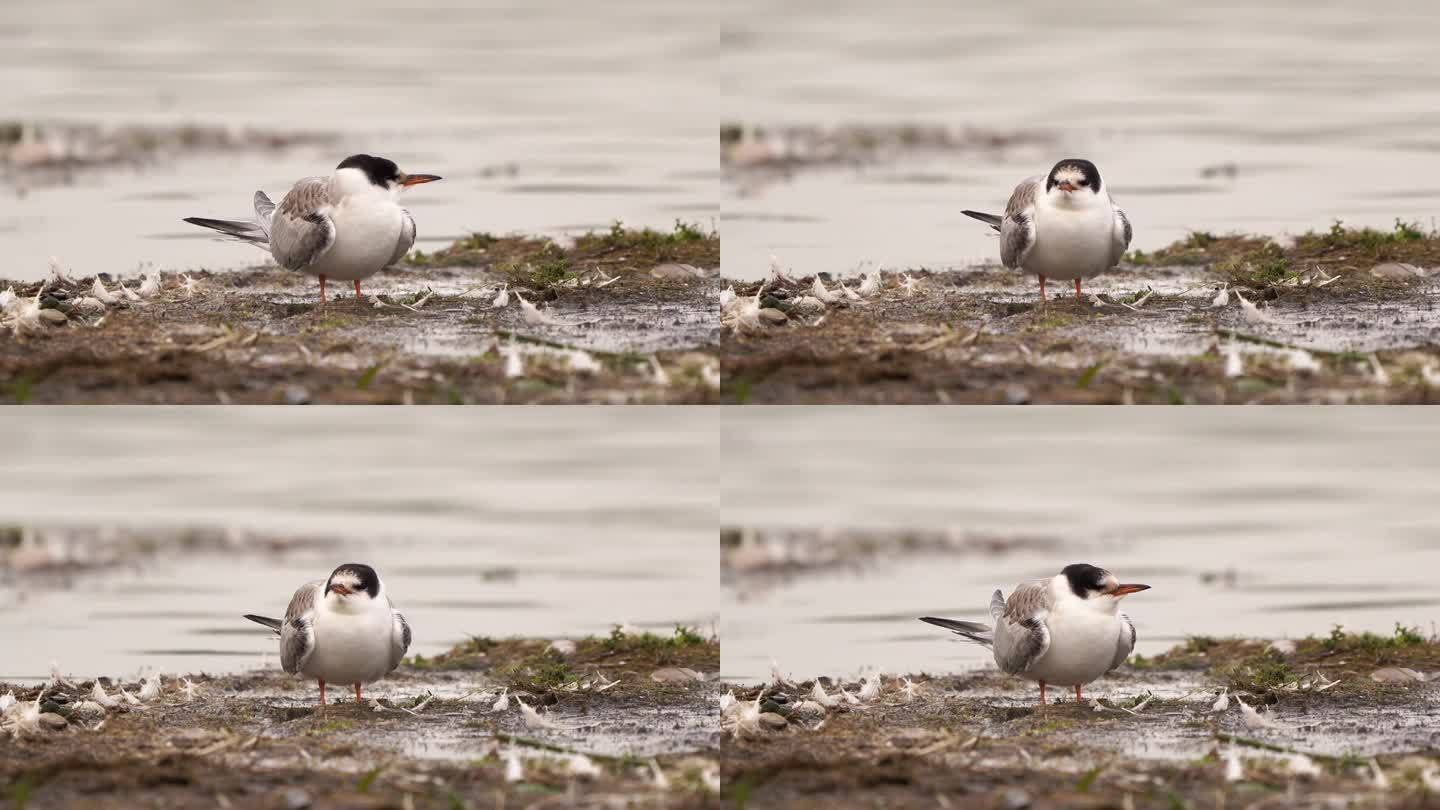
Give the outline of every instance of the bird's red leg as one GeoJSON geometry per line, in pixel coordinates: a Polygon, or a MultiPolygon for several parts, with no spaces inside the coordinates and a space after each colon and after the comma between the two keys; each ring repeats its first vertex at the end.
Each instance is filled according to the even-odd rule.
{"type": "Polygon", "coordinates": [[[320,705],[322,709],[326,706],[325,688],[325,681],[322,679],[318,679],[320,694],[320,705]]]}
{"type": "Polygon", "coordinates": [[[1040,702],[1041,706],[1046,706],[1046,686],[1044,680],[1039,681],[1040,693],[1040,702]]]}
{"type": "Polygon", "coordinates": [[[1046,298],[1045,289],[1045,284],[1046,280],[1044,275],[1039,275],[1040,295],[1042,302],[1044,302],[1046,298]]]}
{"type": "Polygon", "coordinates": [[[1081,279],[1076,279],[1074,283],[1075,285],[1075,295],[1077,301],[1081,300],[1082,296],[1081,291],[1081,279]]]}
{"type": "Polygon", "coordinates": [[[357,704],[362,701],[361,692],[361,683],[355,683],[354,686],[357,704]]]}
{"type": "Polygon", "coordinates": [[[354,281],[354,285],[357,301],[361,300],[362,296],[360,285],[360,281],[358,279],[354,281]]]}
{"type": "Polygon", "coordinates": [[[1075,692],[1076,696],[1077,704],[1082,702],[1081,690],[1081,686],[1077,684],[1075,687],[1075,692]]]}
{"type": "Polygon", "coordinates": [[[319,275],[320,289],[320,301],[323,305],[326,300],[325,289],[326,291],[326,278],[324,274],[319,275]]]}

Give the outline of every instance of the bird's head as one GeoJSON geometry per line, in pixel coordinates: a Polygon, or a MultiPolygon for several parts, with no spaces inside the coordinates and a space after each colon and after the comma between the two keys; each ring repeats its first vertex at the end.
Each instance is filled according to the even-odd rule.
{"type": "Polygon", "coordinates": [[[394,162],[385,158],[361,153],[346,158],[336,167],[335,177],[344,192],[357,193],[380,191],[394,196],[405,187],[441,180],[440,176],[428,174],[411,174],[402,172],[394,162]]]}
{"type": "Polygon", "coordinates": [[[337,608],[359,608],[380,597],[382,590],[380,578],[373,568],[365,564],[348,563],[334,569],[327,581],[324,590],[324,598],[337,608]]]}
{"type": "Polygon", "coordinates": [[[1050,199],[1058,204],[1077,207],[1097,199],[1102,187],[1102,181],[1097,168],[1092,162],[1082,159],[1065,159],[1054,165],[1046,180],[1046,192],[1050,199]]]}
{"type": "Polygon", "coordinates": [[[1070,594],[1097,610],[1112,612],[1118,610],[1118,601],[1129,594],[1149,589],[1149,585],[1129,583],[1120,583],[1116,577],[1107,570],[1083,563],[1067,565],[1057,577],[1070,594]]]}

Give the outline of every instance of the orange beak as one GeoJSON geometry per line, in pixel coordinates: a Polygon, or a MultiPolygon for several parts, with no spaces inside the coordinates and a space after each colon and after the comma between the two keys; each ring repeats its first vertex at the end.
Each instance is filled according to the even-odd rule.
{"type": "Polygon", "coordinates": [[[401,186],[409,186],[432,182],[442,179],[440,176],[428,174],[402,174],[400,181],[401,186]]]}
{"type": "Polygon", "coordinates": [[[1118,598],[1133,593],[1150,589],[1151,586],[1143,584],[1121,584],[1108,594],[1118,598]]]}
{"type": "Polygon", "coordinates": [[[350,589],[342,585],[332,585],[330,590],[343,596],[349,596],[352,592],[350,589]]]}
{"type": "Polygon", "coordinates": [[[1058,187],[1062,190],[1068,192],[1072,192],[1076,190],[1076,186],[1068,181],[1058,183],[1058,187]]]}

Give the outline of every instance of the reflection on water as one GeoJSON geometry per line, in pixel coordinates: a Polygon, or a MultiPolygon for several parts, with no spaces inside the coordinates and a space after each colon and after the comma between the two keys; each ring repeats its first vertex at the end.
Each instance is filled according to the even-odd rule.
{"type": "Polygon", "coordinates": [[[670,226],[677,217],[709,224],[716,211],[714,173],[714,74],[718,48],[709,6],[632,0],[609,4],[471,3],[440,7],[326,0],[265,9],[149,0],[137,4],[8,2],[0,36],[0,109],[11,118],[110,123],[200,123],[339,133],[343,142],[332,148],[179,160],[171,165],[80,174],[75,185],[37,188],[0,206],[0,255],[7,256],[6,278],[40,278],[52,254],[79,273],[130,272],[143,260],[165,269],[236,267],[260,262],[266,255],[246,246],[202,238],[179,220],[185,216],[246,217],[254,189],[264,188],[276,199],[299,177],[329,172],[343,155],[360,150],[387,155],[409,170],[442,174],[446,181],[405,197],[419,225],[421,250],[471,231],[573,234],[576,223],[670,226]]]}
{"type": "Polygon", "coordinates": [[[276,643],[241,613],[282,615],[293,589],[349,560],[373,563],[415,630],[414,652],[431,655],[470,635],[564,637],[606,632],[616,622],[662,631],[681,623],[709,630],[717,620],[715,419],[702,409],[495,410],[487,415],[435,410],[421,419],[401,410],[193,409],[106,408],[15,412],[10,418],[10,447],[0,471],[0,523],[234,526],[278,535],[336,538],[332,545],[301,544],[289,552],[161,554],[139,563],[76,577],[56,591],[23,577],[0,574],[0,636],[7,640],[0,681],[43,677],[54,659],[76,676],[132,674],[143,666],[168,672],[235,671],[277,661],[276,643]]]}
{"type": "Polygon", "coordinates": [[[1434,632],[1440,617],[1434,572],[1440,569],[1440,425],[1424,409],[1329,409],[1049,410],[995,409],[749,408],[724,413],[723,521],[726,525],[781,528],[935,529],[1057,539],[1062,551],[1023,543],[1007,554],[889,555],[860,570],[801,576],[776,587],[727,586],[723,593],[722,673],[736,679],[764,678],[772,657],[799,678],[881,667],[890,672],[953,671],[986,665],[989,653],[924,626],[913,617],[935,615],[987,622],[990,591],[1055,573],[1065,564],[1082,560],[1110,568],[1122,579],[1155,586],[1125,601],[1140,631],[1139,653],[1152,654],[1189,635],[1301,636],[1327,633],[1333,625],[1388,633],[1398,621],[1434,632]]]}
{"type": "MultiPolygon", "coordinates": [[[[1440,201],[1423,169],[1440,138],[1440,53],[1432,44],[1440,6],[1418,0],[1397,0],[1376,6],[1291,0],[1243,6],[1160,3],[1068,4],[1037,0],[1010,3],[888,4],[883,26],[855,2],[741,0],[726,6],[721,119],[745,124],[932,123],[1059,135],[1064,152],[1092,158],[1136,226],[1135,247],[1152,250],[1195,230],[1291,233],[1326,227],[1334,220],[1388,227],[1398,217],[1433,223],[1440,201]]],[[[759,278],[773,253],[801,273],[852,270],[861,260],[904,266],[952,266],[999,257],[988,229],[959,215],[962,208],[1000,210],[1017,180],[1044,171],[1063,154],[1029,147],[921,160],[912,165],[820,171],[757,189],[732,184],[721,202],[727,227],[724,272],[736,278],[759,278]],[[815,217],[814,224],[775,219],[789,214],[815,217]]]]}

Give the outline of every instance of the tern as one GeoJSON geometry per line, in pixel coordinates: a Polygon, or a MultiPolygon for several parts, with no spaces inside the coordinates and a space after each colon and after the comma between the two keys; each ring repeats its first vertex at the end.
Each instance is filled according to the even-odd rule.
{"type": "Polygon", "coordinates": [[[286,268],[319,276],[321,303],[325,302],[326,278],[353,281],[357,300],[361,298],[360,281],[404,258],[417,238],[414,218],[397,201],[403,188],[442,179],[434,174],[404,174],[391,160],[359,153],[343,160],[329,177],[307,177],[296,182],[277,207],[261,189],[254,194],[255,219],[251,222],[190,217],[183,220],[269,250],[277,263],[286,268]]]}
{"type": "Polygon", "coordinates": [[[376,571],[366,564],[350,563],[337,567],[325,581],[316,580],[302,585],[292,596],[283,621],[246,613],[245,618],[271,628],[280,638],[282,668],[289,674],[301,674],[318,680],[322,709],[325,705],[326,682],[353,684],[357,703],[361,702],[361,685],[381,679],[399,665],[411,643],[411,630],[403,615],[394,608],[376,571]]]}
{"type": "Polygon", "coordinates": [[[1045,299],[1046,278],[1073,279],[1077,301],[1081,296],[1081,280],[1116,266],[1128,249],[1132,235],[1131,223],[1104,187],[1097,167],[1085,159],[1067,159],[1057,162],[1046,177],[1035,176],[1023,180],[1013,191],[1003,216],[967,210],[963,214],[986,223],[1000,233],[1001,260],[1005,267],[1035,274],[1039,279],[1041,300],[1045,299]]]}
{"type": "Polygon", "coordinates": [[[1081,687],[1115,669],[1128,658],[1136,643],[1136,630],[1130,618],[1119,610],[1119,601],[1127,595],[1149,589],[1149,585],[1120,583],[1109,571],[1087,564],[1071,564],[1054,577],[1023,583],[1013,590],[1008,600],[998,588],[991,597],[990,611],[996,626],[925,616],[919,620],[950,630],[966,639],[991,648],[997,665],[1004,672],[1039,682],[1040,702],[1044,705],[1047,684],[1074,686],[1077,702],[1081,701],[1081,687]]]}

